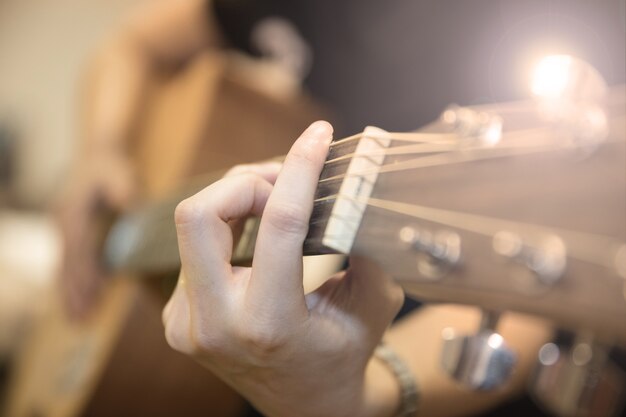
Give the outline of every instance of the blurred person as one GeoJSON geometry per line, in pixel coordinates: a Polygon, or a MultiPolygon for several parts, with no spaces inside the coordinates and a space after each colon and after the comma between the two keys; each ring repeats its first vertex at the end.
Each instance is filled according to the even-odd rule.
{"type": "Polygon", "coordinates": [[[85,104],[81,120],[83,124],[82,133],[83,138],[76,164],[69,176],[69,183],[59,202],[57,211],[64,237],[65,245],[61,287],[70,311],[79,315],[85,313],[98,291],[104,277],[98,258],[98,242],[97,229],[98,215],[107,210],[119,211],[129,206],[139,191],[136,169],[129,150],[133,137],[133,130],[140,118],[142,106],[150,76],[161,71],[170,71],[186,62],[202,48],[217,47],[220,41],[212,26],[205,24],[204,1],[159,1],[148,9],[139,11],[122,24],[121,28],[105,42],[91,64],[87,82],[89,87],[85,94],[85,104]]]}
{"type": "MultiPolygon", "coordinates": [[[[623,81],[623,29],[614,11],[622,3],[554,2],[547,6],[545,2],[481,1],[465,2],[419,1],[378,2],[194,1],[158,2],[133,16],[105,45],[93,65],[93,81],[86,108],[83,151],[61,211],[66,238],[66,256],[63,287],[72,310],[83,311],[92,303],[103,275],[98,266],[91,225],[96,207],[124,208],[137,190],[133,163],[126,152],[142,107],[146,84],[151,74],[184,65],[203,49],[231,47],[278,61],[339,116],[338,135],[359,130],[367,123],[395,130],[411,129],[433,118],[450,102],[472,103],[515,98],[522,93],[516,78],[520,62],[516,56],[543,45],[546,37],[569,39],[569,44],[555,48],[582,56],[599,68],[611,83],[623,81]]],[[[434,359],[439,327],[428,323],[453,323],[461,329],[474,327],[478,319],[474,310],[457,307],[429,307],[406,318],[386,335],[397,352],[404,357],[422,388],[420,407],[431,415],[460,415],[479,411],[511,394],[477,395],[458,389],[440,373],[434,359]],[[460,411],[457,404],[468,405],[460,411]]],[[[186,324],[187,303],[206,315],[193,298],[204,285],[195,277],[187,277],[183,266],[185,280],[195,281],[186,302],[183,290],[177,290],[166,314],[171,343],[180,350],[197,353],[201,362],[249,396],[264,411],[280,415],[306,403],[300,392],[286,397],[283,402],[263,390],[263,385],[225,374],[219,362],[230,356],[203,356],[205,345],[195,346],[179,334],[186,324]]],[[[375,374],[382,387],[381,415],[391,415],[398,396],[392,375],[369,357],[398,306],[398,289],[386,278],[370,289],[360,288],[368,298],[376,288],[388,314],[379,319],[364,317],[366,331],[353,340],[337,339],[337,343],[360,345],[354,365],[337,354],[337,376],[375,374]]],[[[548,334],[543,325],[515,316],[504,322],[502,332],[510,337],[512,347],[520,352],[521,368],[509,390],[519,392],[530,365],[530,358],[548,334]]],[[[340,401],[362,399],[356,385],[364,380],[336,378],[346,384],[324,406],[329,414],[340,401]]],[[[271,274],[277,282],[298,281],[297,254],[292,252],[271,274]]],[[[258,366],[258,350],[246,351],[235,338],[211,347],[234,350],[258,366]]],[[[262,198],[254,210],[262,206],[276,174],[262,173],[262,196],[246,194],[250,185],[236,184],[247,198],[262,198]]],[[[223,228],[220,234],[189,244],[189,252],[206,245],[218,245],[228,231],[223,228]]],[[[316,125],[299,143],[330,137],[329,128],[316,125]]],[[[303,302],[295,287],[285,302],[302,313],[303,302]]],[[[302,168],[288,167],[309,181],[314,179],[317,165],[302,168]]],[[[348,277],[361,273],[367,283],[374,274],[356,261],[348,277]]],[[[305,356],[306,350],[299,350],[296,325],[292,335],[280,334],[297,345],[284,344],[305,356]]],[[[346,278],[333,280],[323,291],[341,291],[346,278]]],[[[229,311],[252,315],[256,312],[240,305],[229,311]]],[[[309,144],[318,163],[322,145],[309,144]]],[[[277,379],[280,388],[302,381],[277,379]]],[[[259,374],[258,381],[277,378],[270,372],[259,374]]],[[[251,374],[245,359],[239,365],[243,374],[251,374]]],[[[295,362],[273,364],[294,371],[295,362]]],[[[280,297],[272,288],[259,288],[272,297],[280,297]]],[[[269,233],[265,239],[286,239],[278,233],[269,233]]],[[[202,206],[210,194],[195,197],[202,206]]],[[[262,358],[273,359],[261,345],[262,358]]],[[[307,202],[310,195],[298,195],[299,202],[307,202]]],[[[191,230],[186,232],[190,239],[197,238],[191,230]]],[[[318,379],[310,389],[320,389],[318,379]]],[[[225,271],[210,270],[220,277],[225,271]]],[[[345,306],[337,306],[340,317],[345,306]]],[[[192,252],[188,262],[197,261],[192,252]]],[[[268,274],[262,267],[258,274],[268,274]]],[[[342,407],[354,405],[348,401],[342,407]]]]}

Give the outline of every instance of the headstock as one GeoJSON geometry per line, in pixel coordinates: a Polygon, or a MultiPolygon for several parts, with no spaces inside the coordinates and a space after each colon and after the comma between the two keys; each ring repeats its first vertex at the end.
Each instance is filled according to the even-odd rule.
{"type": "Polygon", "coordinates": [[[476,304],[494,311],[516,310],[548,317],[570,329],[591,328],[602,341],[626,345],[626,321],[612,319],[626,316],[626,146],[625,89],[621,87],[611,93],[606,102],[607,136],[594,142],[593,149],[574,137],[570,129],[545,120],[533,102],[448,110],[440,120],[413,134],[396,134],[367,128],[361,140],[351,139],[337,142],[321,178],[314,213],[319,222],[313,224],[307,244],[337,251],[359,253],[374,258],[412,294],[428,300],[476,304]],[[472,119],[480,121],[477,128],[449,120],[472,119]]]}
{"type": "MultiPolygon", "coordinates": [[[[363,134],[335,142],[321,177],[305,251],[355,253],[373,258],[404,287],[408,293],[424,300],[474,304],[484,309],[485,320],[476,335],[458,335],[451,331],[445,335],[443,366],[453,377],[476,389],[492,389],[505,381],[515,358],[497,332],[497,318],[500,311],[513,310],[548,317],[559,327],[585,336],[585,342],[575,342],[569,347],[558,347],[559,356],[552,363],[541,360],[535,378],[535,395],[561,416],[607,416],[617,409],[621,393],[626,392],[626,376],[606,355],[612,345],[626,348],[626,86],[603,92],[596,73],[574,66],[573,81],[556,87],[544,83],[537,87],[542,99],[472,108],[453,106],[442,113],[441,119],[416,132],[399,134],[368,127],[363,134]],[[564,381],[574,381],[566,392],[546,389],[546,384],[559,384],[564,381]],[[614,393],[600,405],[596,402],[602,392],[614,393]],[[594,88],[580,84],[586,78],[594,88]],[[581,359],[582,352],[588,352],[588,359],[581,359]]],[[[569,60],[556,60],[556,65],[571,65],[569,60]]]]}

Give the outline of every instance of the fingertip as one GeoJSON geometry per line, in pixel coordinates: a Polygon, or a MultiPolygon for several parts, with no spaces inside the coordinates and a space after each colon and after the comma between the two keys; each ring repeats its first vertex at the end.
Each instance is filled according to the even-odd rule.
{"type": "Polygon", "coordinates": [[[334,129],[331,123],[325,120],[317,120],[310,125],[310,128],[314,129],[331,134],[333,133],[334,129]]]}
{"type": "MultiPolygon", "coordinates": [[[[298,160],[307,160],[313,162],[315,166],[321,169],[321,164],[328,152],[329,146],[332,140],[333,128],[331,124],[325,121],[320,120],[313,123],[306,129],[296,141],[290,150],[287,156],[286,161],[294,158],[298,160]]],[[[319,172],[315,177],[319,176],[319,172]]]]}
{"type": "Polygon", "coordinates": [[[328,122],[324,120],[319,120],[314,122],[306,129],[305,134],[319,141],[324,143],[329,144],[332,140],[334,129],[332,125],[328,122]]]}
{"type": "Polygon", "coordinates": [[[291,148],[264,210],[255,248],[253,270],[263,271],[264,279],[251,279],[250,290],[263,296],[290,293],[303,299],[302,266],[302,245],[305,240],[318,182],[332,140],[333,128],[331,124],[325,121],[316,121],[307,128],[291,148]],[[276,253],[281,252],[281,262],[277,262],[276,253]]]}

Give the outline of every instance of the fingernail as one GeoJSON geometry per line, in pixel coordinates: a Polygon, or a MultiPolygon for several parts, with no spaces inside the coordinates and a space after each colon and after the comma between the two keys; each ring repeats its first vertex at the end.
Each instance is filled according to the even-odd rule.
{"type": "Polygon", "coordinates": [[[333,135],[333,128],[331,124],[325,121],[317,121],[312,123],[307,130],[308,135],[309,134],[318,141],[328,144],[332,141],[333,135]]]}

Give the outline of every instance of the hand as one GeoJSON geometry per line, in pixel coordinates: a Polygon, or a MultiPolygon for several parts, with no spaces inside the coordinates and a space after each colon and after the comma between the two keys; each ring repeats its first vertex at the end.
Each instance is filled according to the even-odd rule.
{"type": "Polygon", "coordinates": [[[302,281],[302,247],[307,231],[316,185],[331,141],[332,129],[327,123],[317,122],[307,129],[292,147],[279,174],[265,165],[243,168],[181,203],[175,213],[182,267],[177,287],[163,313],[167,340],[172,347],[193,357],[235,388],[267,416],[370,416],[371,387],[367,388],[366,370],[374,349],[402,303],[403,293],[399,286],[364,259],[352,258],[350,269],[333,277],[318,290],[305,296],[302,281]],[[233,222],[249,215],[262,215],[252,268],[232,267],[230,263],[233,244],[233,222]]]}
{"type": "Polygon", "coordinates": [[[130,158],[121,151],[109,149],[98,152],[92,151],[83,157],[72,175],[70,182],[56,209],[56,216],[59,223],[64,241],[64,254],[60,277],[61,292],[69,312],[72,316],[77,317],[84,315],[93,303],[104,280],[105,274],[99,261],[101,223],[105,215],[127,208],[135,193],[136,183],[134,167],[130,158]]]}

